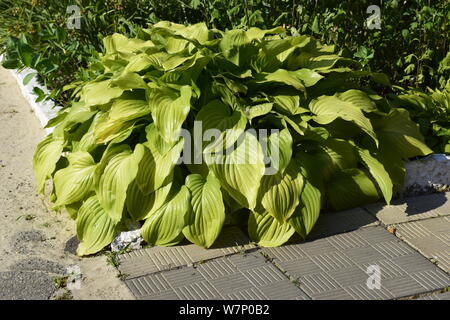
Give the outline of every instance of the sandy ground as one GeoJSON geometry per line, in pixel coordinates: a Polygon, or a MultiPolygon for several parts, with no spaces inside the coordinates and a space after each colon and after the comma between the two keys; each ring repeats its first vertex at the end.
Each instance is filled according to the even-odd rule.
{"type": "Polygon", "coordinates": [[[61,295],[66,290],[56,290],[55,279],[61,279],[67,272],[67,267],[78,266],[82,274],[81,288],[69,290],[74,299],[134,299],[122,281],[118,277],[117,269],[107,264],[105,255],[89,258],[80,258],[75,255],[76,241],[73,237],[75,233],[75,223],[67,217],[65,213],[58,213],[48,210],[44,199],[37,194],[32,165],[32,159],[35,146],[45,135],[26,100],[22,96],[15,80],[7,69],[0,68],[0,299],[53,299],[61,295]]]}

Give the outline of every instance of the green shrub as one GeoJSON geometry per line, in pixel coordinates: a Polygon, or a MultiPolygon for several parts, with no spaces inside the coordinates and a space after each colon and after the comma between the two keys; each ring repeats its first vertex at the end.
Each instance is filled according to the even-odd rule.
{"type": "Polygon", "coordinates": [[[380,74],[361,71],[358,63],[335,53],[333,46],[322,45],[309,36],[288,36],[282,28],[221,31],[209,29],[202,23],[186,27],[162,21],[142,33],[140,38],[128,38],[118,33],[104,39],[106,53],[101,58],[103,74],[76,87],[74,101],[48,124],[56,128],[37,147],[34,163],[40,193],[44,191],[45,181],[51,177],[54,186],[51,197],[56,208],[65,208],[76,221],[78,238],[82,241],[77,253],[83,255],[95,253],[110,243],[118,231],[125,229],[129,221],[143,221],[142,234],[149,245],[175,245],[185,238],[206,248],[212,245],[224,224],[247,220],[249,236],[261,246],[278,246],[287,241],[296,231],[303,238],[311,231],[322,208],[341,210],[377,200],[380,192],[389,204],[394,185],[403,183],[403,159],[432,152],[424,144],[417,125],[411,121],[406,110],[392,108],[388,101],[369,88],[358,86],[358,79],[365,78],[388,85],[387,79],[380,74]],[[189,134],[195,138],[200,133],[200,141],[189,150],[189,134]],[[212,142],[201,135],[210,133],[215,129],[212,142]]]}
{"type": "MultiPolygon", "coordinates": [[[[50,97],[63,107],[69,98],[71,92],[62,92],[64,85],[76,79],[84,81],[96,75],[86,74],[86,66],[97,61],[96,51],[101,50],[101,38],[116,32],[134,37],[140,28],[163,19],[185,24],[205,21],[208,27],[223,29],[258,27],[267,29],[284,24],[291,31],[314,36],[323,43],[335,44],[338,49],[343,49],[347,57],[356,59],[362,63],[365,69],[388,74],[393,82],[405,87],[412,86],[424,90],[428,87],[443,88],[450,75],[449,28],[450,2],[445,0],[386,1],[360,0],[332,0],[328,1],[290,0],[168,0],[164,1],[146,0],[127,1],[123,0],[76,0],[71,2],[50,0],[1,0],[0,5],[0,51],[6,50],[7,56],[4,66],[14,68],[30,66],[36,69],[42,82],[52,90],[50,97]],[[66,30],[67,17],[66,6],[70,4],[78,5],[82,10],[81,30],[66,30]],[[378,5],[381,9],[381,29],[367,29],[367,20],[370,15],[366,11],[370,5],[378,5]]],[[[38,92],[40,100],[46,97],[42,92],[38,92]]],[[[98,72],[92,67],[89,72],[98,72]]]]}
{"type": "Polygon", "coordinates": [[[410,110],[412,119],[419,124],[421,132],[425,137],[425,140],[428,146],[438,153],[450,153],[450,81],[446,88],[442,90],[436,90],[428,89],[428,93],[421,92],[416,90],[405,90],[406,92],[398,96],[394,103],[399,106],[403,107],[410,110]]]}
{"type": "MultiPolygon", "coordinates": [[[[14,69],[30,67],[37,71],[38,80],[52,91],[48,97],[43,92],[37,91],[38,101],[47,98],[52,98],[60,105],[64,106],[69,99],[70,93],[63,90],[65,85],[76,80],[86,80],[96,75],[98,71],[93,67],[88,71],[94,74],[87,74],[85,69],[89,64],[94,64],[99,60],[97,51],[101,51],[103,37],[116,32],[134,35],[138,26],[146,26],[149,21],[148,13],[151,12],[151,4],[146,0],[134,1],[97,1],[78,0],[69,2],[65,1],[45,0],[1,0],[0,5],[0,52],[5,52],[4,67],[14,69]],[[67,25],[68,19],[71,14],[66,12],[69,5],[78,5],[81,10],[81,29],[69,29],[67,25]]],[[[31,80],[30,75],[25,81],[31,80]]]]}

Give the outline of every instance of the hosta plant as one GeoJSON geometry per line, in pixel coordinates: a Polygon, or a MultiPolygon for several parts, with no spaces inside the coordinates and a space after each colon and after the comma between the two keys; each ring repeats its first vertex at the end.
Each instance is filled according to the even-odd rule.
{"type": "Polygon", "coordinates": [[[49,125],[55,129],[38,146],[33,160],[40,192],[44,192],[46,179],[54,182],[51,197],[55,208],[65,208],[76,222],[79,244],[78,255],[87,255],[97,252],[109,244],[119,231],[128,229],[131,222],[142,222],[141,234],[149,245],[174,246],[185,239],[204,247],[211,247],[225,224],[245,224],[252,240],[262,246],[280,246],[297,233],[303,238],[312,230],[322,208],[341,210],[376,200],[382,195],[388,204],[392,197],[394,185],[403,183],[403,159],[430,153],[415,123],[411,121],[407,110],[397,109],[370,88],[356,86],[361,78],[390,85],[384,75],[360,71],[358,63],[335,54],[333,46],[322,45],[309,36],[288,36],[284,29],[210,30],[203,23],[186,26],[161,21],[131,40],[117,33],[104,39],[105,53],[102,57],[102,75],[77,87],[74,99],[49,125]]]}

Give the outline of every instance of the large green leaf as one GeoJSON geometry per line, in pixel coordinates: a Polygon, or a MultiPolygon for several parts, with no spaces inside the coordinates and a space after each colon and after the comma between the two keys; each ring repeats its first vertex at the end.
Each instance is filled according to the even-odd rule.
{"type": "Polygon", "coordinates": [[[308,87],[315,85],[316,83],[324,77],[318,73],[310,69],[306,69],[304,68],[296,71],[295,72],[296,76],[301,80],[302,80],[305,86],[308,87]]]}
{"type": "Polygon", "coordinates": [[[418,125],[410,120],[408,111],[401,109],[393,109],[387,117],[381,119],[376,122],[376,133],[380,141],[380,144],[388,146],[390,151],[405,159],[420,155],[426,155],[432,153],[431,149],[427,147],[420,132],[418,125]]]}
{"type": "Polygon", "coordinates": [[[301,114],[302,113],[309,112],[309,110],[300,106],[300,97],[295,90],[278,90],[272,97],[274,103],[277,110],[278,110],[284,114],[291,115],[301,114]]]}
{"type": "Polygon", "coordinates": [[[274,247],[279,246],[283,244],[289,240],[291,236],[295,233],[295,230],[288,222],[280,223],[267,212],[259,213],[251,212],[249,216],[248,225],[248,229],[249,235],[252,241],[263,247],[274,247]]]}
{"type": "Polygon", "coordinates": [[[297,156],[296,161],[300,167],[301,172],[304,178],[304,186],[300,198],[300,203],[296,210],[289,220],[289,222],[294,228],[298,234],[304,238],[313,228],[320,214],[324,190],[323,179],[323,174],[320,166],[318,166],[317,161],[314,156],[304,153],[298,153],[297,156]]]}
{"type": "Polygon", "coordinates": [[[336,96],[322,96],[311,102],[309,108],[315,115],[314,120],[320,124],[329,124],[338,118],[355,123],[358,126],[372,138],[377,144],[378,142],[377,137],[374,132],[371,122],[363,113],[359,107],[348,101],[345,101],[336,96]]]}
{"type": "Polygon", "coordinates": [[[183,231],[184,236],[190,241],[202,247],[208,248],[214,243],[220,232],[225,219],[225,209],[220,188],[220,182],[210,173],[205,180],[200,174],[192,174],[186,177],[186,185],[191,193],[191,200],[192,210],[187,214],[186,225],[183,231]]]}
{"type": "Polygon", "coordinates": [[[150,114],[151,110],[150,107],[146,101],[141,99],[126,99],[118,98],[112,103],[111,108],[109,112],[108,117],[110,121],[124,122],[146,116],[146,115],[150,114]]]}
{"type": "Polygon", "coordinates": [[[247,123],[247,120],[244,113],[239,110],[233,110],[219,100],[213,100],[206,105],[203,106],[197,115],[195,120],[201,125],[202,131],[202,136],[204,140],[204,146],[207,145],[209,150],[215,150],[218,148],[227,148],[234,144],[245,128],[247,123]],[[209,141],[210,138],[213,141],[209,141]]]}
{"type": "Polygon", "coordinates": [[[115,87],[117,87],[123,90],[142,89],[146,89],[147,87],[146,83],[145,82],[141,76],[136,73],[132,72],[126,72],[111,80],[111,85],[115,87]]]}
{"type": "Polygon", "coordinates": [[[172,182],[148,194],[143,193],[135,180],[129,186],[127,191],[126,202],[126,207],[129,214],[134,221],[144,220],[151,215],[165,203],[169,198],[172,187],[172,182]]]}
{"type": "Polygon", "coordinates": [[[298,167],[294,161],[291,161],[289,165],[283,173],[279,173],[272,175],[266,175],[262,178],[259,192],[261,199],[261,203],[265,210],[266,211],[281,223],[287,221],[294,212],[295,209],[298,205],[300,200],[300,196],[303,186],[303,178],[298,167]]]}
{"type": "Polygon", "coordinates": [[[354,168],[356,169],[346,169],[336,173],[328,183],[328,200],[334,210],[343,210],[352,208],[364,204],[373,202],[379,199],[377,190],[371,179],[361,170],[354,168]]]}
{"type": "Polygon", "coordinates": [[[163,185],[168,183],[172,176],[173,171],[184,145],[184,140],[182,139],[176,143],[170,144],[164,141],[159,135],[156,129],[152,124],[147,127],[147,141],[143,144],[138,144],[136,147],[143,155],[139,164],[139,167],[136,179],[137,184],[143,193],[147,195],[155,190],[159,189],[163,185]]]}
{"type": "Polygon", "coordinates": [[[84,86],[82,90],[82,98],[87,106],[101,105],[109,103],[113,99],[118,97],[123,94],[123,89],[116,87],[112,87],[110,79],[97,82],[92,82],[84,86]]]}
{"type": "Polygon", "coordinates": [[[148,217],[141,229],[141,235],[148,244],[152,246],[168,246],[178,244],[183,238],[182,231],[186,224],[186,216],[191,209],[192,211],[190,202],[191,196],[189,191],[186,186],[182,186],[175,196],[148,217]]]}
{"type": "Polygon", "coordinates": [[[156,127],[163,139],[169,142],[179,141],[179,130],[186,119],[191,107],[191,103],[190,102],[192,94],[192,90],[190,86],[182,86],[179,93],[172,89],[167,88],[153,89],[150,95],[149,102],[152,109],[152,117],[156,127]]]}
{"type": "Polygon", "coordinates": [[[102,206],[111,219],[115,222],[119,222],[122,218],[128,186],[135,179],[138,169],[138,165],[143,155],[142,148],[136,147],[134,154],[127,145],[118,145],[113,147],[108,150],[101,161],[96,173],[99,178],[95,190],[99,201],[102,206]]]}
{"type": "Polygon", "coordinates": [[[77,250],[77,255],[82,256],[97,253],[110,243],[115,237],[119,230],[116,224],[105,211],[102,207],[97,197],[93,196],[85,201],[79,210],[76,221],[77,229],[77,236],[80,241],[77,250]]]}
{"type": "Polygon", "coordinates": [[[350,143],[342,139],[337,139],[329,138],[321,143],[320,147],[321,151],[325,153],[328,158],[330,162],[329,171],[333,172],[340,169],[356,168],[358,159],[355,147],[350,143]]]}
{"type": "Polygon", "coordinates": [[[239,203],[248,208],[252,209],[256,206],[257,192],[261,179],[265,172],[264,157],[260,143],[252,133],[245,132],[238,141],[238,146],[230,152],[225,152],[213,154],[206,154],[205,159],[210,169],[220,181],[223,188],[239,203]]]}
{"type": "Polygon", "coordinates": [[[367,95],[367,94],[362,91],[353,89],[351,89],[337,95],[340,99],[351,103],[355,106],[366,112],[373,112],[377,111],[376,103],[372,101],[367,95]]]}
{"type": "Polygon", "coordinates": [[[368,151],[360,148],[358,148],[358,153],[361,160],[365,167],[369,170],[371,174],[378,184],[387,204],[389,204],[392,198],[393,188],[393,184],[391,179],[388,173],[381,162],[368,151]]]}
{"type": "MultiPolygon", "coordinates": [[[[255,83],[260,84],[271,84],[276,83],[291,86],[298,90],[304,91],[305,87],[303,83],[300,79],[301,74],[297,74],[296,72],[283,69],[279,69],[272,73],[260,73],[255,75],[255,83]]],[[[313,80],[308,78],[308,82],[313,80]]],[[[304,73],[302,77],[305,77],[304,73]]]]}
{"type": "Polygon", "coordinates": [[[87,152],[80,151],[80,152],[71,153],[67,155],[69,162],[69,166],[61,170],[57,171],[54,177],[54,185],[56,192],[57,201],[55,202],[55,206],[59,207],[60,206],[70,204],[79,201],[84,200],[87,195],[94,190],[94,176],[96,165],[91,155],[87,152]]]}
{"type": "Polygon", "coordinates": [[[282,174],[289,164],[291,160],[293,151],[292,152],[292,148],[293,140],[291,134],[287,128],[275,131],[270,134],[265,141],[268,156],[270,160],[270,167],[265,171],[272,171],[270,172],[265,172],[268,174],[274,174],[278,172],[282,174]]]}
{"type": "Polygon", "coordinates": [[[55,169],[57,163],[61,156],[65,143],[64,138],[54,137],[50,133],[47,137],[38,144],[33,158],[33,166],[35,174],[37,180],[38,188],[39,193],[43,193],[45,185],[46,180],[50,178],[55,169]]]}

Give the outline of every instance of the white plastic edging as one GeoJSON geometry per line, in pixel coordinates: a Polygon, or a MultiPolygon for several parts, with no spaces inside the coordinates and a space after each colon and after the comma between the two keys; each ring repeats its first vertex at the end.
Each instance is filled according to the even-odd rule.
{"type": "MultiPolygon", "coordinates": [[[[37,81],[36,75],[31,81],[29,81],[27,85],[24,85],[23,81],[26,76],[31,73],[36,73],[36,71],[30,68],[26,68],[21,71],[15,70],[9,70],[12,75],[16,81],[20,89],[22,94],[29,104],[40,122],[46,133],[51,133],[53,130],[53,128],[44,128],[48,121],[56,116],[58,111],[62,109],[62,107],[58,106],[51,100],[36,102],[36,96],[33,91],[33,87],[37,87],[47,94],[49,94],[49,90],[44,86],[40,85],[37,81]]],[[[4,60],[3,59],[3,55],[0,55],[0,61],[4,60]]]]}

